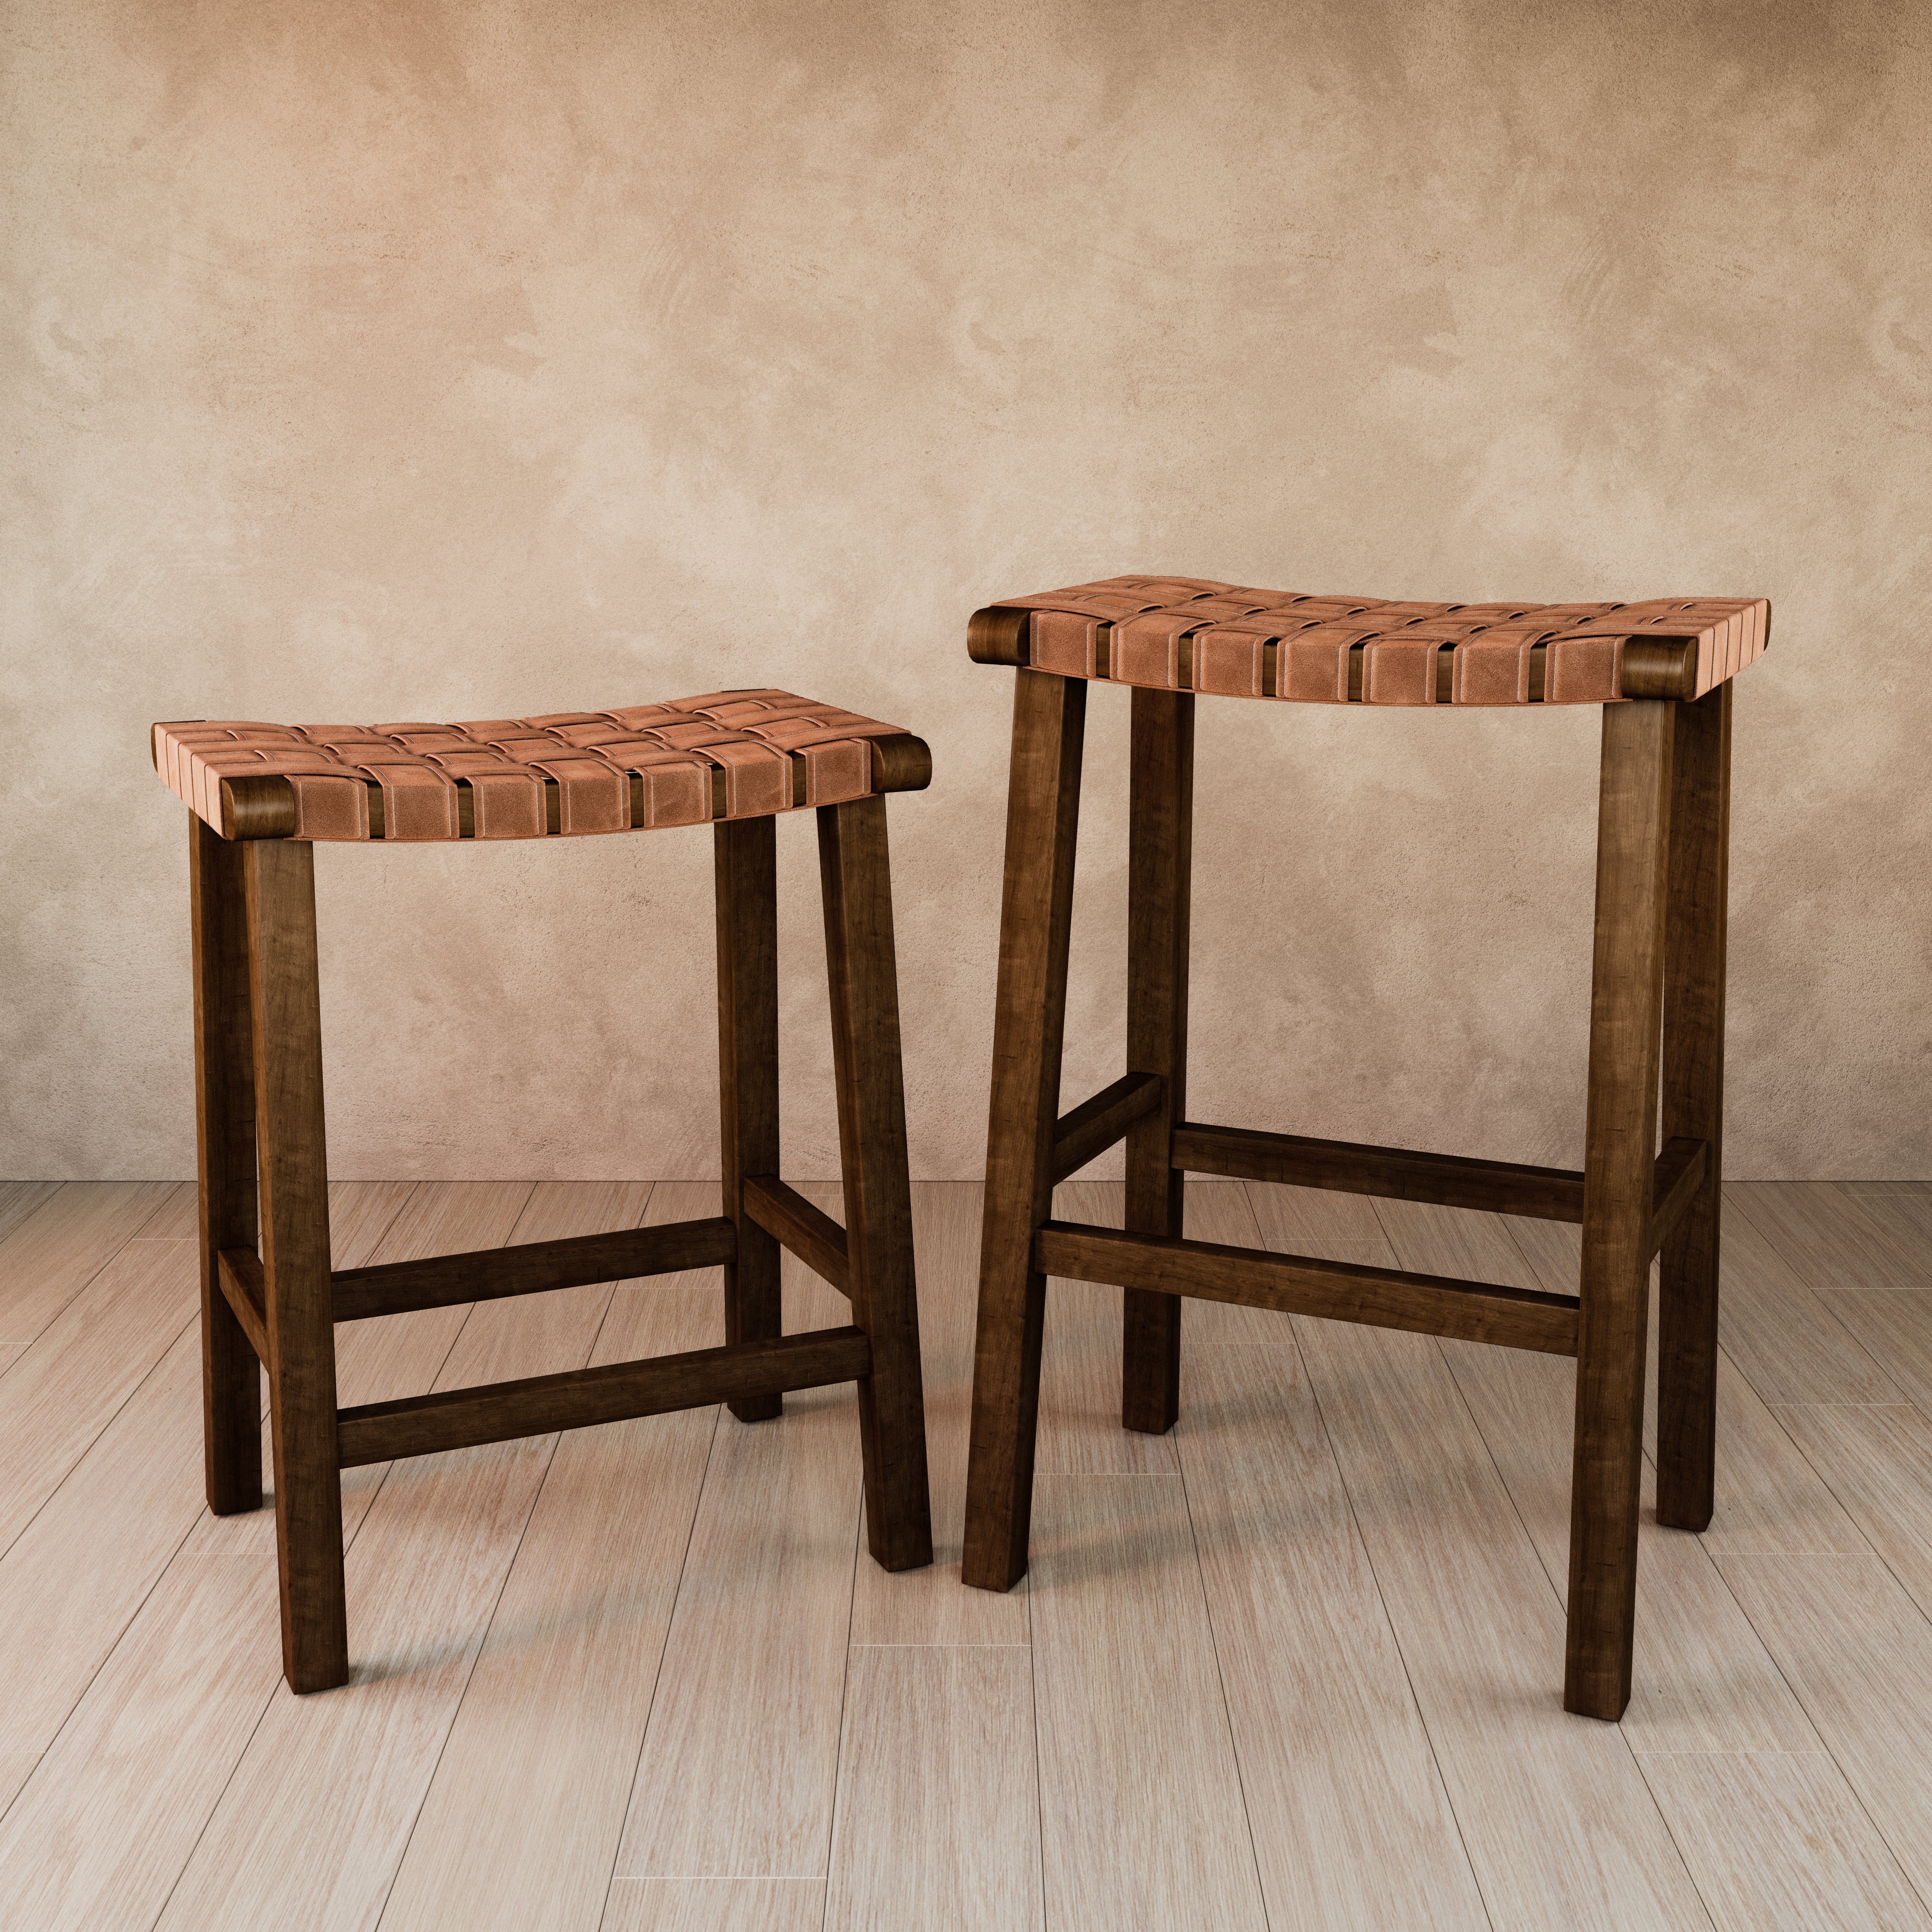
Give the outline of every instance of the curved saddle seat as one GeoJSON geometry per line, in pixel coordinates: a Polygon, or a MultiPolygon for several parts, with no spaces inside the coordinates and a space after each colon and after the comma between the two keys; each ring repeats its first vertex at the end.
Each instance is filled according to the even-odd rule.
{"type": "Polygon", "coordinates": [[[968,645],[974,659],[1149,688],[1301,702],[1500,706],[1534,703],[1599,704],[1639,697],[1695,700],[1762,656],[1768,640],[1769,603],[1763,598],[1662,598],[1636,603],[1429,603],[1261,590],[1206,580],[1130,574],[1055,591],[1006,599],[974,614],[968,645]]]}
{"type": "Polygon", "coordinates": [[[931,778],[930,754],[923,741],[898,728],[777,689],[746,689],[602,711],[465,722],[292,726],[245,722],[166,722],[152,727],[152,758],[162,779],[211,827],[226,838],[427,841],[581,835],[746,819],[926,787],[931,778]]]}

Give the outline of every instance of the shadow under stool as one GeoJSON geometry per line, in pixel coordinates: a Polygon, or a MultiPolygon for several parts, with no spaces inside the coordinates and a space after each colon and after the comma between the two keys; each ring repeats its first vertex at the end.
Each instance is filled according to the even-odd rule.
{"type": "Polygon", "coordinates": [[[1650,1265],[1660,1252],[1658,1519],[1701,1530],[1712,1512],[1731,683],[1766,646],[1769,605],[1757,599],[1664,600],[1636,604],[1450,605],[1280,593],[1192,580],[1131,575],[1004,602],[975,614],[968,638],[976,661],[1017,668],[963,1570],[968,1584],[1005,1591],[1026,1570],[1046,1280],[1054,1276],[1124,1288],[1124,1426],[1158,1434],[1178,1420],[1181,1299],[1187,1296],[1569,1355],[1578,1361],[1564,1702],[1570,1712],[1615,1720],[1630,1696],[1650,1265]],[[1602,705],[1600,786],[1584,1168],[1580,1173],[1203,1124],[1186,1117],[1186,1074],[1194,713],[1196,694],[1340,704],[1602,705]],[[1182,1178],[1188,1171],[1582,1223],[1580,1294],[1547,1294],[1184,1240],[1182,1178]],[[1090,681],[1131,686],[1126,1074],[1062,1117],[1058,1108],[1084,715],[1090,681]],[[1124,1137],[1126,1172],[1125,1232],[1052,1220],[1054,1186],[1124,1137]]]}
{"type": "Polygon", "coordinates": [[[190,808],[206,1494],[217,1516],[261,1506],[260,1364],[268,1372],[285,1676],[297,1693],[339,1685],[349,1676],[340,1474],[344,1468],[722,1402],[746,1424],[779,1416],[784,1391],[856,1382],[871,1553],[889,1570],[929,1563],[932,1547],[884,794],[925,788],[932,768],[926,744],[896,728],[776,690],[744,690],[592,713],[444,724],[405,723],[361,728],[206,722],[156,724],[152,743],[158,772],[190,808]],[[382,1266],[331,1269],[313,859],[314,843],[538,838],[696,824],[713,828],[724,1211],[720,1217],[382,1266]],[[335,1323],[718,1264],[724,1269],[724,1346],[339,1409],[333,1331],[335,1323]],[[842,1228],[779,1179],[775,817],[780,812],[816,808],[846,1225],[842,1228]],[[851,1301],[850,1326],[785,1335],[780,1309],[780,1245],[794,1252],[851,1301]]]}

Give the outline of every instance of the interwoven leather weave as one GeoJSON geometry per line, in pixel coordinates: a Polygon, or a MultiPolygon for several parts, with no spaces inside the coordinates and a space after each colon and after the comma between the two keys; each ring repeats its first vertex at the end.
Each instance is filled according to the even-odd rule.
{"type": "Polygon", "coordinates": [[[841,803],[892,788],[878,741],[906,739],[901,728],[778,689],[724,692],[612,710],[451,724],[394,723],[366,727],[207,722],[154,724],[154,760],[163,780],[212,828],[224,830],[220,790],[224,780],[284,776],[294,792],[295,837],[308,840],[510,838],[610,832],[760,817],[800,807],[841,803]]]}
{"type": "Polygon", "coordinates": [[[1599,704],[1623,698],[1625,644],[1632,641],[1695,639],[1696,697],[1737,674],[1765,650],[1770,607],[1764,598],[1658,599],[1636,603],[1451,604],[1261,590],[1200,580],[1130,574],[1049,592],[1003,599],[994,610],[1030,611],[1023,649],[1031,667],[1066,676],[1105,679],[1139,686],[1308,702],[1495,706],[1531,703],[1599,704]]]}

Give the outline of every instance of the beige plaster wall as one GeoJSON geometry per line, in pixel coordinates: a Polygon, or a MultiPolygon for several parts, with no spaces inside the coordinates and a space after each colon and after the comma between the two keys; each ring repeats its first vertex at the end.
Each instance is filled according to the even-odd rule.
{"type": "MultiPolygon", "coordinates": [[[[937,782],[892,810],[915,1172],[970,1177],[981,1160],[1010,676],[967,662],[965,616],[994,597],[1135,568],[1405,598],[1769,594],[1775,646],[1737,697],[1730,1167],[1744,1177],[1928,1175],[1928,387],[1932,376],[1932,54],[1922,6],[1315,4],[646,4],[25,0],[7,16],[4,656],[1,1174],[174,1176],[192,1171],[183,814],[149,773],[143,732],[156,716],[342,719],[514,715],[770,682],[837,698],[929,737],[937,782]]],[[[1563,1162],[1580,1158],[1597,715],[1340,714],[1220,703],[1202,716],[1193,1110],[1234,1122],[1563,1162]]],[[[676,833],[494,849],[320,851],[332,1167],[339,1175],[600,1176],[716,1172],[708,840],[676,833]]],[[[1124,694],[1094,692],[1067,1101],[1120,1070],[1124,694]]],[[[790,1168],[824,1174],[833,1162],[812,831],[782,824],[790,1168]]]]}

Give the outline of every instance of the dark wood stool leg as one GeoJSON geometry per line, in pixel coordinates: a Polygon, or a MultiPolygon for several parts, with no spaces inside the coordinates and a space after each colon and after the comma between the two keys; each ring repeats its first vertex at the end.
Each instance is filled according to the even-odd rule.
{"type": "Polygon", "coordinates": [[[188,814],[194,1013],[206,1492],[211,1512],[219,1516],[258,1509],[262,1502],[260,1371],[254,1351],[218,1285],[216,1256],[224,1248],[254,1251],[257,1243],[254,1080],[242,848],[222,838],[192,812],[188,814]]]}
{"type": "Polygon", "coordinates": [[[1722,1132],[1731,685],[1728,681],[1700,700],[1677,706],[1673,750],[1663,1052],[1663,1136],[1704,1140],[1708,1150],[1702,1184],[1661,1250],[1658,1376],[1658,1518],[1661,1523],[1698,1532],[1708,1526],[1713,1509],[1722,1132]]]}
{"type": "Polygon", "coordinates": [[[292,1690],[304,1694],[344,1683],[348,1671],[312,846],[292,840],[252,841],[244,849],[260,1210],[285,1674],[292,1690]]]}
{"type": "MultiPolygon", "coordinates": [[[[745,1211],[743,1183],[747,1176],[778,1174],[779,1141],[775,822],[766,818],[720,824],[715,829],[723,1211],[737,1226],[737,1258],[724,1270],[727,1343],[776,1339],[782,1334],[780,1244],[745,1211]]],[[[733,1400],[727,1406],[746,1424],[775,1418],[782,1413],[782,1396],[771,1394],[733,1400]]]]}
{"type": "Polygon", "coordinates": [[[1583,1204],[1582,1243],[1564,1706],[1570,1712],[1614,1721],[1629,1699],[1634,1610],[1653,1180],[1656,1150],[1666,860],[1671,806],[1673,701],[1643,699],[1604,706],[1583,1204]]]}
{"type": "Polygon", "coordinates": [[[932,1547],[885,800],[877,796],[819,808],[818,817],[850,1293],[854,1320],[871,1340],[872,1374],[858,1384],[866,1515],[871,1553],[884,1569],[897,1571],[931,1563],[932,1547]]]}
{"type": "Polygon", "coordinates": [[[1046,1284],[1032,1263],[1034,1231],[1051,1214],[1053,1142],[1058,1102],[1086,693],[1084,681],[1021,669],[1016,682],[996,1004],[963,1570],[967,1584],[1000,1592],[1010,1588],[1027,1568],[1046,1284]]]}
{"type": "MultiPolygon", "coordinates": [[[[1164,1082],[1161,1103],[1131,1126],[1126,1140],[1126,1228],[1169,1238],[1183,1234],[1184,1175],[1171,1165],[1172,1128],[1185,1114],[1194,699],[1192,694],[1136,688],[1132,695],[1126,1070],[1159,1075],[1164,1082]]],[[[1132,1430],[1162,1434],[1178,1419],[1181,1298],[1130,1288],[1123,1291],[1123,1424],[1132,1430]]]]}

